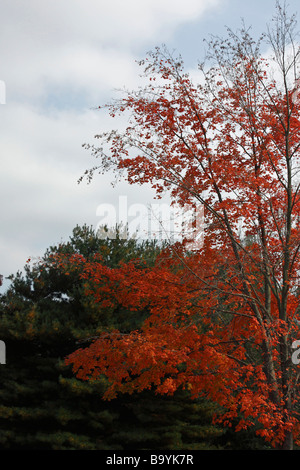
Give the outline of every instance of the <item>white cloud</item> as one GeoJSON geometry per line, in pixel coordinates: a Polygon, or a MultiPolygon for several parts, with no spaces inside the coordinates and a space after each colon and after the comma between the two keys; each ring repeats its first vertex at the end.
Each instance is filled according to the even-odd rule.
{"type": "MultiPolygon", "coordinates": [[[[177,25],[194,19],[209,9],[218,5],[221,0],[185,0],[184,4],[179,0],[62,0],[54,0],[46,3],[39,0],[13,0],[2,0],[1,5],[3,14],[2,19],[2,27],[9,29],[13,25],[4,19],[14,21],[14,34],[24,39],[27,46],[36,51],[46,44],[59,45],[66,43],[98,42],[102,45],[115,44],[118,48],[130,45],[134,45],[136,41],[146,42],[152,39],[154,35],[161,34],[167,37],[177,25]],[[40,40],[37,44],[35,40],[38,37],[40,40]]],[[[21,49],[25,44],[20,44],[21,49]]]]}
{"type": "Polygon", "coordinates": [[[23,104],[0,108],[4,120],[2,127],[3,138],[0,143],[1,163],[0,184],[3,202],[0,210],[2,247],[0,272],[6,276],[22,267],[27,257],[41,255],[49,245],[69,236],[76,224],[86,224],[96,226],[99,221],[96,214],[98,204],[113,202],[117,207],[119,194],[126,194],[133,199],[144,200],[146,204],[153,193],[146,188],[129,187],[125,182],[114,189],[111,184],[113,175],[99,176],[90,186],[85,183],[78,185],[77,181],[85,169],[96,164],[89,153],[81,147],[85,140],[92,141],[94,136],[99,130],[108,128],[110,122],[104,114],[98,111],[87,110],[83,115],[72,111],[64,111],[51,115],[40,114],[30,107],[23,104]]]}
{"type": "Polygon", "coordinates": [[[28,98],[35,101],[52,86],[59,87],[67,86],[92,93],[96,87],[104,89],[120,86],[131,79],[135,73],[134,60],[138,50],[151,44],[155,45],[168,40],[177,26],[200,16],[205,10],[217,6],[221,0],[185,0],[184,5],[178,0],[104,0],[56,0],[46,3],[39,0],[2,0],[0,26],[0,50],[3,78],[7,83],[8,91],[11,100],[28,98]]]}
{"type": "Polygon", "coordinates": [[[6,276],[23,266],[28,256],[41,255],[50,244],[68,236],[77,223],[97,224],[96,209],[99,204],[111,202],[117,204],[119,194],[128,194],[130,204],[136,200],[147,202],[154,195],[148,188],[130,187],[125,182],[113,190],[108,176],[99,177],[91,186],[77,184],[77,180],[84,170],[95,163],[87,151],[82,148],[83,142],[91,142],[95,134],[110,127],[111,122],[104,114],[89,109],[110,99],[113,89],[124,86],[137,87],[139,70],[135,60],[146,51],[170,39],[178,26],[199,17],[209,8],[215,8],[222,0],[154,0],[53,0],[49,2],[38,0],[1,0],[0,51],[1,62],[0,79],[6,82],[6,104],[0,106],[1,133],[0,147],[1,163],[0,184],[2,197],[0,243],[0,272],[6,276]]]}

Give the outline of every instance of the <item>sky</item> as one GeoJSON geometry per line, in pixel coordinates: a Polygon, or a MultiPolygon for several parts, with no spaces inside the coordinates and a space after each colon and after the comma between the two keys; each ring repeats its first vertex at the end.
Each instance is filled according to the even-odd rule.
{"type": "MultiPolygon", "coordinates": [[[[94,144],[94,135],[117,126],[105,113],[95,108],[117,96],[117,89],[125,88],[134,89],[139,87],[141,70],[136,63],[151,50],[163,44],[181,54],[188,70],[193,71],[204,56],[205,48],[203,40],[211,35],[226,36],[226,26],[234,30],[240,27],[242,18],[250,26],[255,37],[265,30],[275,11],[275,0],[253,0],[249,2],[236,0],[178,0],[0,0],[0,156],[1,160],[0,187],[2,202],[0,212],[0,273],[5,277],[22,269],[28,258],[35,259],[43,255],[49,246],[68,239],[76,225],[98,226],[101,221],[99,207],[110,203],[118,211],[120,196],[126,199],[128,208],[138,202],[146,205],[153,202],[154,192],[148,187],[133,187],[123,181],[113,188],[110,174],[96,176],[90,186],[85,182],[78,184],[78,180],[85,170],[96,164],[91,155],[82,145],[86,143],[94,144]]],[[[298,14],[298,0],[289,0],[289,12],[298,14]]],[[[6,280],[0,291],[4,291],[9,284],[6,280]]]]}

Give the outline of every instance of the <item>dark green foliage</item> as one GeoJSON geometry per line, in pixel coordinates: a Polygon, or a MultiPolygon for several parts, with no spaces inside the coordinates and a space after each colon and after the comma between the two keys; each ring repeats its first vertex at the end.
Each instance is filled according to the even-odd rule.
{"type": "Polygon", "coordinates": [[[127,449],[184,450],[196,450],[215,449],[219,448],[217,441],[223,433],[223,430],[212,425],[212,419],[214,406],[206,401],[202,400],[191,401],[187,392],[183,391],[177,391],[174,396],[158,396],[150,391],[146,391],[132,398],[130,397],[125,397],[124,404],[127,410],[127,419],[122,428],[114,433],[114,438],[124,443],[127,449]]]}
{"type": "Polygon", "coordinates": [[[86,296],[79,270],[74,270],[67,276],[49,263],[51,255],[57,253],[71,254],[78,253],[91,260],[95,254],[101,253],[107,266],[116,267],[121,262],[139,258],[148,265],[152,265],[161,248],[154,242],[139,243],[135,240],[121,239],[118,232],[115,239],[100,239],[91,227],[75,227],[69,241],[49,248],[42,259],[33,264],[26,264],[23,275],[20,271],[11,277],[12,285],[0,299],[0,338],[6,343],[7,363],[0,366],[0,449],[105,450],[150,449],[201,449],[228,448],[228,441],[223,431],[211,424],[213,406],[205,400],[191,401],[185,391],[178,392],[172,397],[156,396],[151,390],[135,395],[123,395],[109,402],[101,400],[106,387],[105,379],[92,383],[79,381],[63,363],[65,356],[87,342],[89,337],[109,328],[118,328],[125,332],[137,328],[148,312],[130,312],[118,307],[103,312],[86,296]]]}
{"type": "Polygon", "coordinates": [[[91,259],[97,253],[102,253],[107,265],[115,266],[121,261],[141,257],[148,263],[152,263],[159,250],[155,243],[139,243],[133,239],[124,240],[119,238],[118,233],[115,239],[99,239],[92,229],[85,226],[75,228],[69,241],[49,248],[42,259],[32,265],[26,264],[23,275],[20,271],[11,278],[12,284],[5,294],[1,296],[1,306],[0,337],[6,344],[7,355],[6,364],[0,368],[1,383],[0,396],[0,447],[5,448],[101,449],[109,448],[107,440],[114,429],[118,427],[119,413],[116,406],[103,402],[101,398],[105,389],[105,383],[90,384],[79,382],[63,364],[63,357],[79,347],[79,341],[84,341],[108,327],[120,327],[124,329],[135,327],[146,314],[142,312],[125,312],[117,306],[105,319],[105,314],[85,296],[83,282],[80,277],[80,271],[75,271],[67,276],[49,263],[52,254],[57,253],[73,254],[77,253],[91,259]]]}
{"type": "Polygon", "coordinates": [[[218,444],[222,449],[227,450],[272,450],[271,446],[262,438],[256,435],[255,428],[253,428],[246,430],[242,430],[236,433],[233,426],[232,428],[227,428],[223,434],[217,441],[218,444]]]}
{"type": "Polygon", "coordinates": [[[70,255],[75,254],[81,254],[87,259],[93,259],[95,254],[101,254],[104,264],[110,267],[115,267],[121,262],[126,262],[133,259],[141,259],[149,266],[153,263],[161,248],[154,242],[145,241],[140,243],[133,239],[121,239],[117,230],[115,239],[100,239],[91,227],[77,227],[73,231],[69,241],[50,247],[42,258],[32,265],[27,263],[24,268],[24,274],[19,272],[15,275],[10,276],[12,283],[6,294],[1,297],[2,313],[0,328],[0,336],[10,337],[16,339],[21,338],[25,333],[27,340],[30,336],[33,342],[36,336],[38,341],[48,342],[49,347],[53,348],[53,344],[67,340],[67,342],[95,335],[105,328],[117,328],[124,331],[137,327],[145,317],[145,312],[128,312],[118,307],[113,310],[102,311],[95,304],[92,299],[85,295],[84,288],[84,283],[80,277],[80,268],[74,270],[67,275],[55,267],[51,261],[51,256],[56,253],[70,255]]]}

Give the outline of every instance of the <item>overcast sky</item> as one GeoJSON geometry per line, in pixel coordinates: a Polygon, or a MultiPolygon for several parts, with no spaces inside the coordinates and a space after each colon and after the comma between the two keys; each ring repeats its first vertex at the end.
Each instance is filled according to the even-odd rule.
{"type": "MultiPolygon", "coordinates": [[[[92,108],[111,100],[117,88],[133,88],[138,86],[140,71],[136,63],[149,51],[162,44],[181,53],[188,69],[193,70],[203,58],[204,49],[203,40],[211,34],[225,35],[225,25],[233,29],[239,28],[242,18],[253,27],[253,35],[262,32],[274,13],[275,0],[174,0],[0,0],[0,79],[6,86],[5,104],[0,104],[0,144],[1,166],[0,180],[1,196],[0,273],[6,276],[23,268],[27,258],[41,256],[49,246],[69,237],[76,224],[98,226],[97,206],[107,203],[117,205],[119,196],[127,196],[129,205],[139,202],[151,203],[154,194],[147,188],[129,186],[124,182],[113,188],[109,176],[97,176],[91,185],[76,183],[84,171],[95,163],[89,153],[81,145],[86,142],[93,143],[95,134],[113,126],[105,114],[92,108]]],[[[290,12],[297,13],[298,0],[289,0],[290,12]]]]}

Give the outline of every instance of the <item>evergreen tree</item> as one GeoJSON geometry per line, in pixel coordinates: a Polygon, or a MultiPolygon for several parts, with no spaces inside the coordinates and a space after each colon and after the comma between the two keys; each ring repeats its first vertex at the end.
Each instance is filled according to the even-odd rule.
{"type": "Polygon", "coordinates": [[[25,265],[24,271],[11,276],[12,284],[0,300],[0,338],[6,342],[7,364],[0,368],[1,381],[0,398],[0,449],[51,449],[55,450],[78,449],[186,449],[213,448],[223,431],[211,425],[212,406],[207,402],[190,402],[186,392],[177,392],[174,397],[158,397],[151,391],[131,396],[122,396],[110,402],[101,400],[107,384],[104,379],[91,383],[83,382],[74,377],[69,368],[64,365],[63,358],[78,347],[78,343],[85,344],[89,338],[108,328],[118,328],[124,332],[137,328],[148,312],[130,312],[118,307],[101,311],[86,295],[84,283],[79,269],[70,271],[68,277],[51,262],[52,255],[57,253],[69,255],[79,254],[90,260],[96,254],[101,255],[104,263],[113,268],[120,263],[139,258],[146,265],[153,263],[161,248],[154,242],[139,242],[133,239],[122,239],[118,230],[114,239],[98,237],[92,228],[76,226],[69,241],[48,248],[42,259],[25,265]]]}

